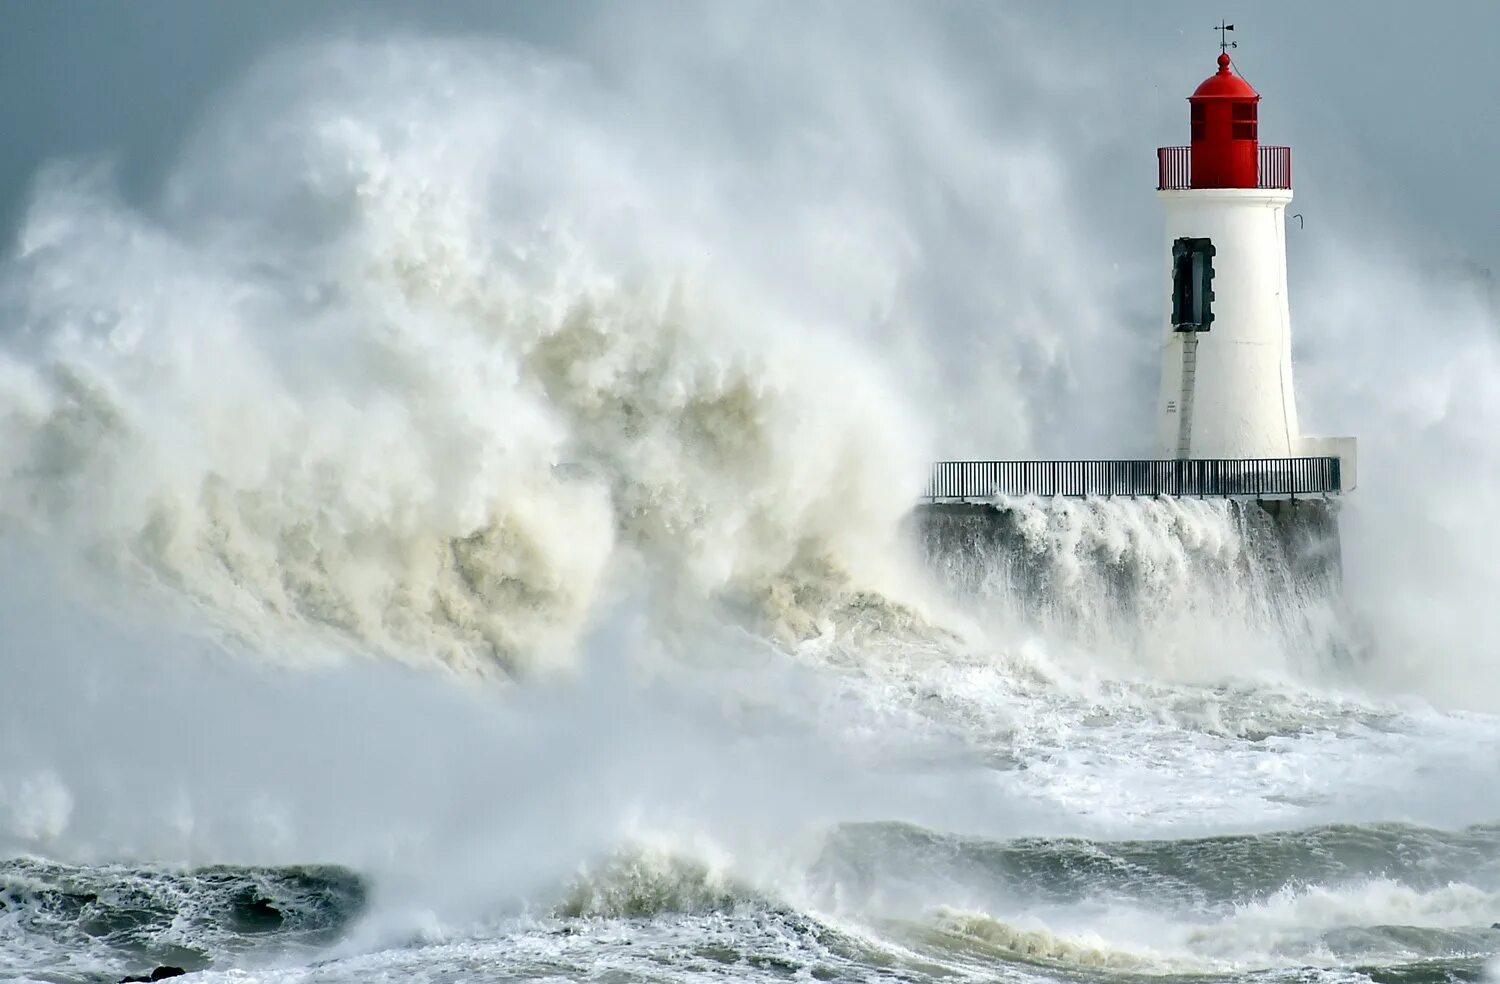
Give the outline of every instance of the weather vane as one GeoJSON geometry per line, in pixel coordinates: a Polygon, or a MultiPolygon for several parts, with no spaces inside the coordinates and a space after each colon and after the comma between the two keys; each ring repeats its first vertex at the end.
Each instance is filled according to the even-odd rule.
{"type": "Polygon", "coordinates": [[[1228,49],[1237,47],[1236,42],[1227,40],[1227,32],[1233,31],[1236,27],[1232,24],[1226,23],[1225,19],[1221,19],[1221,23],[1214,28],[1220,31],[1221,37],[1221,54],[1227,54],[1228,49]]]}

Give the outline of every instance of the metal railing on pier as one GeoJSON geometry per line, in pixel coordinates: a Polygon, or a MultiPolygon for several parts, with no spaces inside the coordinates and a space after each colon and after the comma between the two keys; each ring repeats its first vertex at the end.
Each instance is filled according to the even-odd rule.
{"type": "Polygon", "coordinates": [[[935,462],[922,498],[931,501],[958,500],[986,500],[999,496],[1140,497],[1163,496],[1188,497],[1257,497],[1300,495],[1338,495],[1342,490],[1338,457],[1297,457],[1293,458],[1228,459],[951,461],[935,462]]]}

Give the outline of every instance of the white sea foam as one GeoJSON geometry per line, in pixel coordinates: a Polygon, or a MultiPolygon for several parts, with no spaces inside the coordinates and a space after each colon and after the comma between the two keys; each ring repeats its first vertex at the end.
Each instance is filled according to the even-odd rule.
{"type": "Polygon", "coordinates": [[[1281,938],[1296,939],[1321,931],[1345,927],[1379,927],[1392,926],[1443,929],[1486,929],[1494,921],[1493,914],[1500,903],[1500,895],[1473,885],[1454,883],[1436,889],[1420,890],[1390,879],[1374,879],[1353,884],[1333,886],[1286,887],[1265,901],[1241,905],[1233,915],[1217,927],[1206,927],[1193,932],[1188,940],[1210,951],[1223,947],[1236,952],[1244,948],[1243,936],[1261,939],[1269,951],[1281,938]]]}
{"type": "Polygon", "coordinates": [[[335,630],[355,645],[472,668],[537,664],[565,655],[627,551],[669,598],[744,604],[791,638],[814,632],[829,603],[881,579],[881,555],[921,473],[910,421],[844,324],[809,323],[714,258],[628,165],[631,142],[593,108],[603,96],[586,81],[512,49],[418,42],[399,47],[334,46],[275,61],[244,86],[174,171],[159,215],[122,206],[96,176],[58,169],[42,185],[5,275],[0,446],[11,465],[0,488],[3,513],[122,571],[143,571],[225,616],[241,634],[292,621],[335,630]],[[382,65],[372,86],[366,59],[382,65]]]}
{"type": "Polygon", "coordinates": [[[1093,905],[1072,911],[1039,906],[1040,912],[1001,919],[984,913],[941,908],[933,915],[935,927],[1025,959],[1150,973],[1214,973],[1312,966],[1334,967],[1346,962],[1354,951],[1369,963],[1398,963],[1441,955],[1447,947],[1465,948],[1485,939],[1500,895],[1463,883],[1423,891],[1389,880],[1377,879],[1350,885],[1287,888],[1260,902],[1242,904],[1227,918],[1199,921],[1189,913],[1170,913],[1129,905],[1093,905]],[[1460,935],[1435,937],[1424,950],[1417,934],[1424,930],[1460,935]]]}

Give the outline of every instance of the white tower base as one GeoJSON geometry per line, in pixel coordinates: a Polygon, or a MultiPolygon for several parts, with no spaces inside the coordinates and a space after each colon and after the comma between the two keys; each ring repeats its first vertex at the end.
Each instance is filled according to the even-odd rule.
{"type": "Polygon", "coordinates": [[[1179,238],[1207,238],[1213,243],[1213,321],[1208,332],[1176,332],[1168,317],[1162,351],[1161,389],[1159,394],[1157,452],[1163,458],[1278,458],[1299,456],[1303,453],[1292,382],[1290,323],[1286,276],[1284,209],[1293,197],[1290,190],[1242,189],[1199,189],[1158,191],[1166,209],[1166,298],[1172,295],[1172,245],[1179,238]]]}
{"type": "Polygon", "coordinates": [[[1357,481],[1356,439],[1303,437],[1299,429],[1293,384],[1285,241],[1285,206],[1293,199],[1290,189],[1196,189],[1158,191],[1166,209],[1166,298],[1173,290],[1172,246],[1180,238],[1209,239],[1213,245],[1213,322],[1207,332],[1176,332],[1167,311],[1158,408],[1157,455],[1163,458],[1233,458],[1338,457],[1343,491],[1353,490],[1357,481]]]}

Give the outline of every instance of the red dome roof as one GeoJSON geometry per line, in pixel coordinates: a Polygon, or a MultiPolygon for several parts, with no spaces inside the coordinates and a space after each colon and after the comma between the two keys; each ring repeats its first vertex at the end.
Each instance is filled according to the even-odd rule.
{"type": "Polygon", "coordinates": [[[1218,72],[1199,85],[1190,98],[1191,100],[1213,99],[1259,100],[1259,96],[1251,86],[1241,77],[1230,71],[1231,60],[1227,54],[1222,53],[1218,58],[1218,72]]]}

